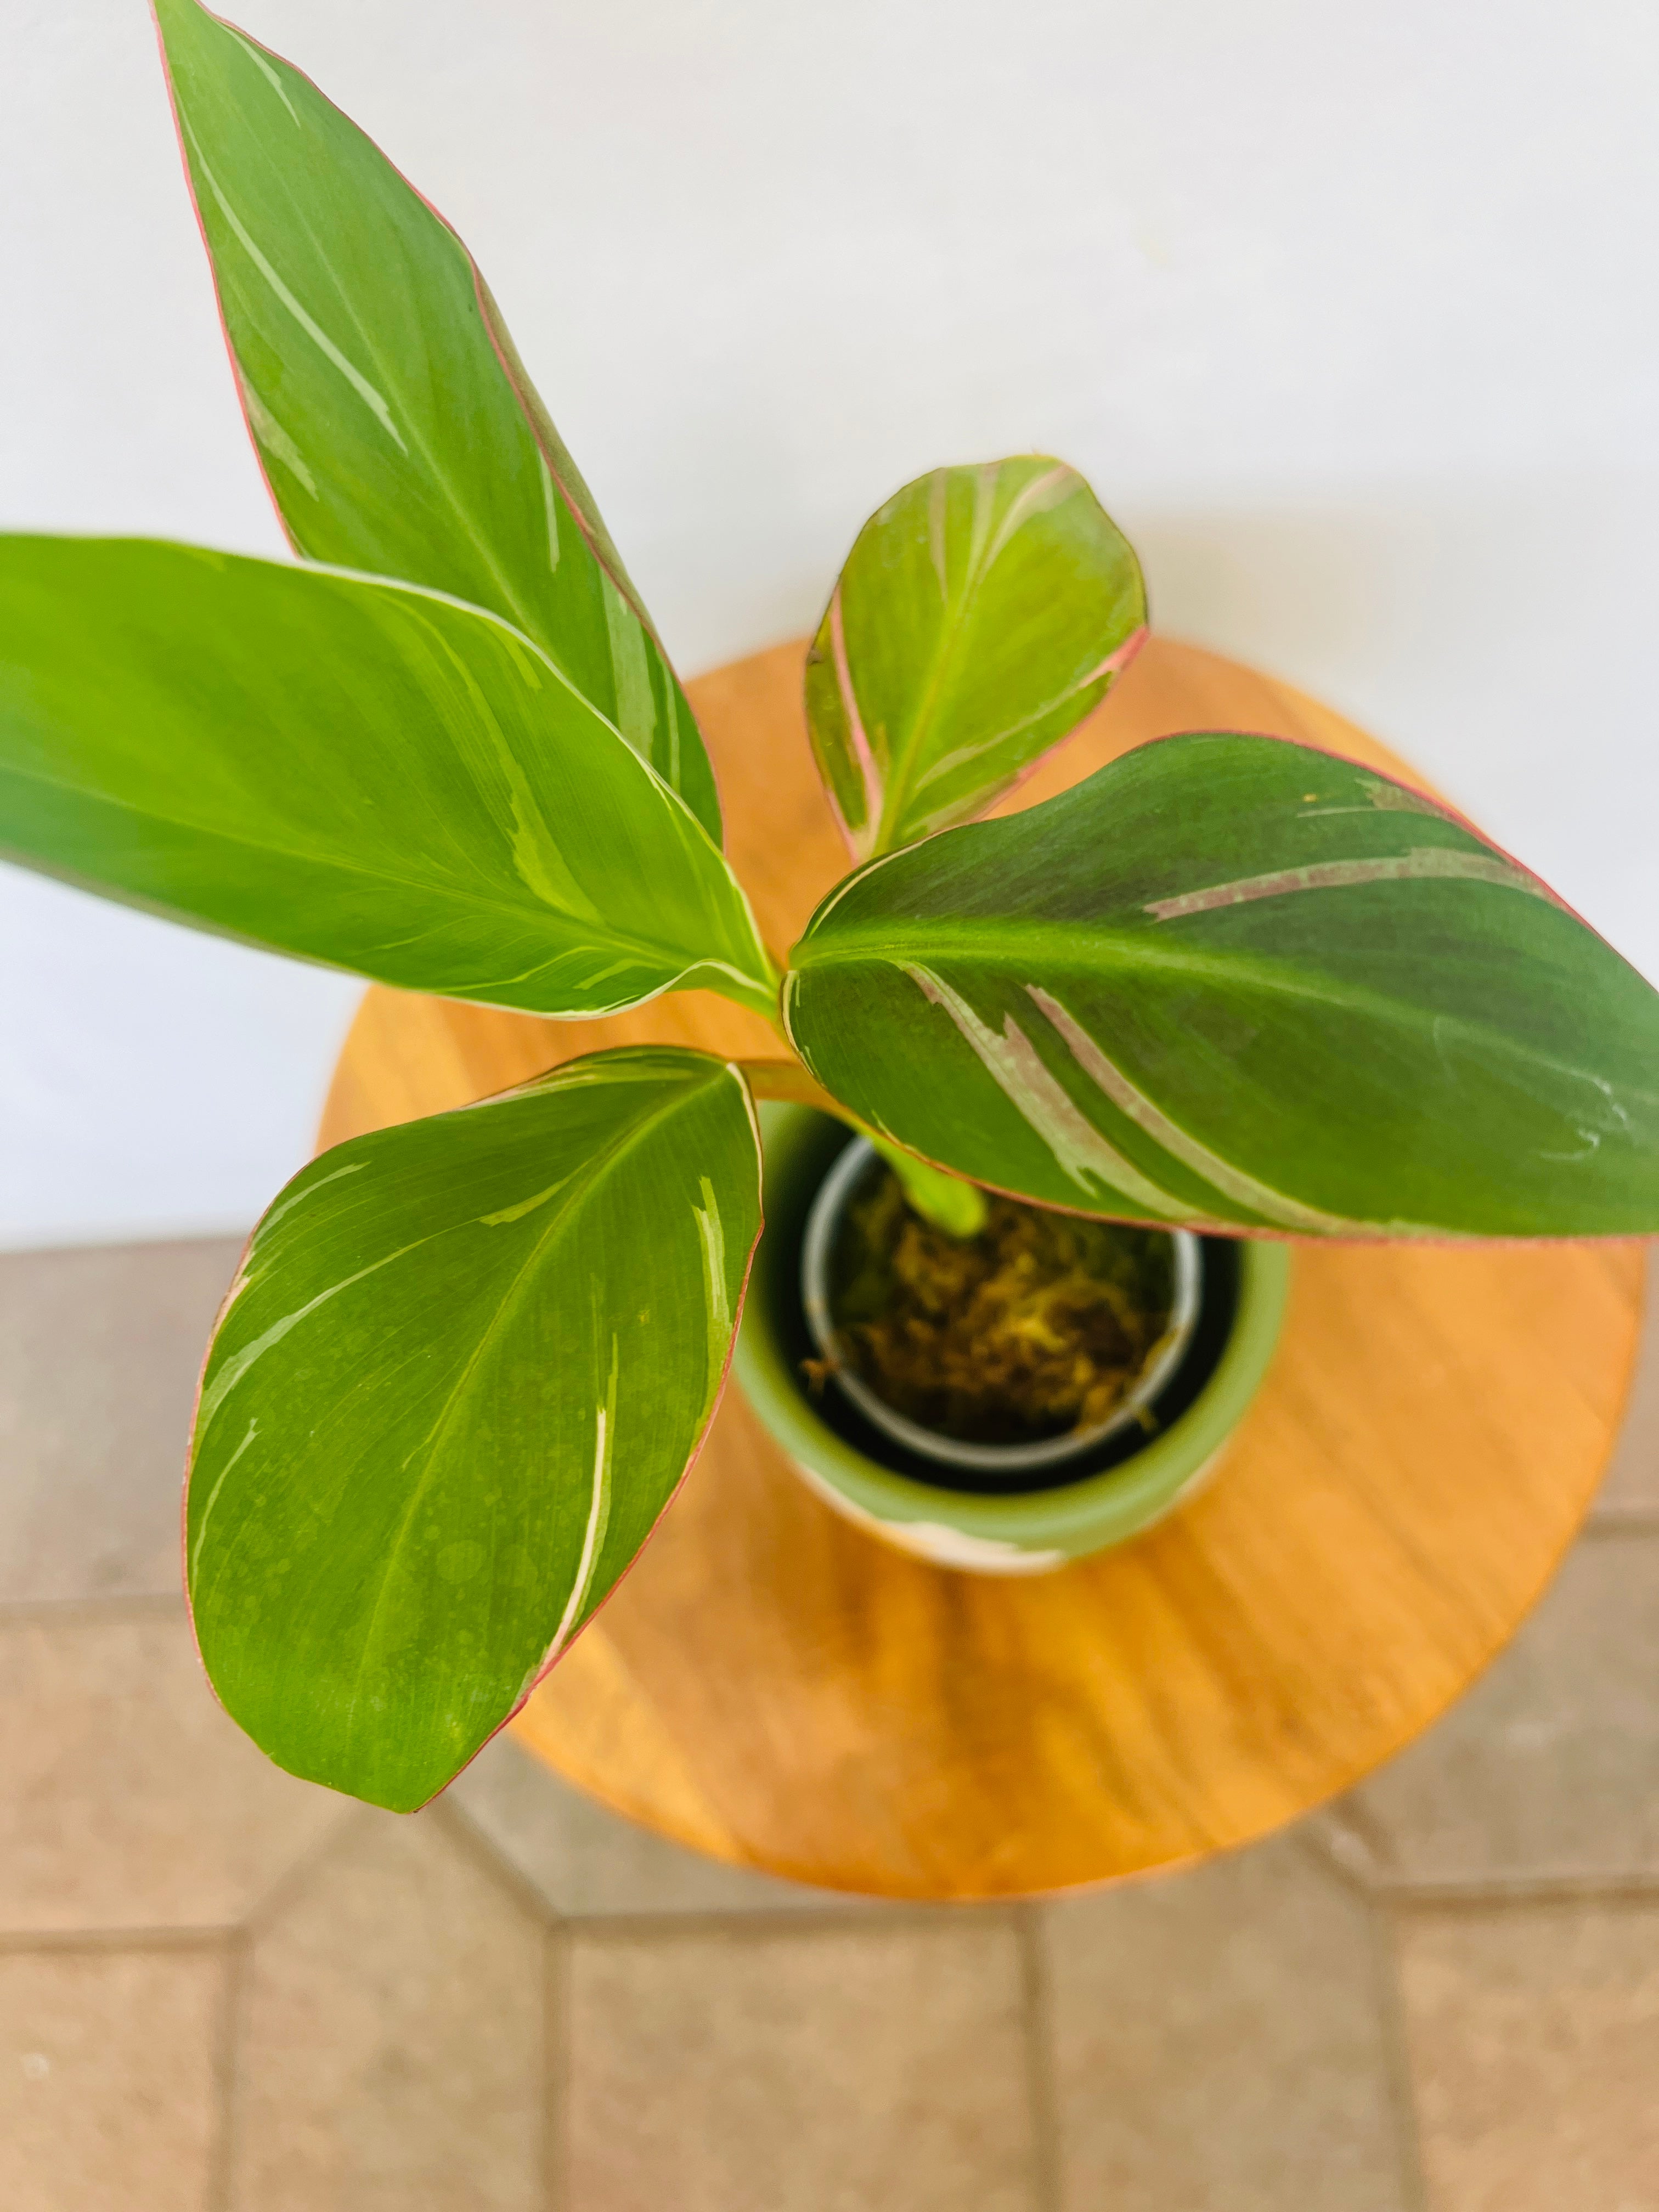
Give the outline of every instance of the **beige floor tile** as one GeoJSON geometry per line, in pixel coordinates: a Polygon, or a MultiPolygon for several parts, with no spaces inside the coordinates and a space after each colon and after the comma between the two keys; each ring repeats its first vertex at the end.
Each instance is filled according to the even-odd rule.
{"type": "Polygon", "coordinates": [[[569,1970],[570,2084],[566,2154],[568,2212],[1023,2212],[1034,2205],[1018,1942],[1004,1924],[964,1917],[952,1924],[775,1929],[576,1937],[569,1970]]]}
{"type": "Polygon", "coordinates": [[[216,1240],[0,1255],[0,1601],[173,1592],[179,1589],[179,1500],[191,1409],[210,1324],[234,1271],[240,1241],[216,1240]]]}
{"type": "Polygon", "coordinates": [[[1656,1243],[1650,1257],[1643,1345],[1623,1426],[1596,1508],[1598,1519],[1659,1518],[1659,1243],[1656,1243]]]}
{"type": "Polygon", "coordinates": [[[1400,1934],[1401,1979],[1431,2212],[1651,2212],[1659,2203],[1659,1905],[1554,1901],[1540,1905],[1406,1911],[1400,1934]]]}
{"type": "Polygon", "coordinates": [[[236,1921],[343,1813],[349,1801],[295,1779],[275,1768],[221,1711],[202,1675],[182,1607],[114,1617],[16,1618],[0,1626],[0,1930],[216,1926],[236,1921]]]}
{"type": "Polygon", "coordinates": [[[1044,1944],[1059,2120],[1061,2200],[1066,2212],[1401,2212],[1411,2201],[1383,2013],[1383,1977],[1365,1905],[1294,1835],[1185,1873],[1054,1905],[1044,1911],[1044,1944]]]}
{"type": "Polygon", "coordinates": [[[199,1952],[47,1953],[0,1955],[0,2203],[7,2212],[206,2212],[219,2118],[214,2062],[223,1996],[224,1963],[216,1954],[199,1952]]]}
{"type": "Polygon", "coordinates": [[[837,1911],[872,1904],[720,1864],[616,1816],[564,1783],[507,1736],[492,1742],[451,1789],[448,1796],[557,1913],[576,1917],[718,1912],[837,1911]]]}
{"type": "Polygon", "coordinates": [[[1473,1886],[1659,1874],[1659,1531],[1595,1534],[1580,1543],[1532,1620],[1487,1674],[1431,1733],[1363,1785],[1338,1812],[1375,1844],[1374,1869],[1381,1880],[1473,1886]]]}
{"type": "Polygon", "coordinates": [[[545,2201],[547,1936],[441,1820],[362,1814],[253,1945],[240,2048],[234,2136],[235,2212],[541,2212],[545,2201]]]}

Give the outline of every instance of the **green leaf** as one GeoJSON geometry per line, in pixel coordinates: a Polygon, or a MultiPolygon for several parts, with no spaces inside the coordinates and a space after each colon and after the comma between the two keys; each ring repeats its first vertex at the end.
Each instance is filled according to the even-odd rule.
{"type": "Polygon", "coordinates": [[[855,858],[883,853],[979,813],[1027,773],[1101,698],[1145,637],[1146,598],[1137,559],[1081,476],[1048,456],[1025,456],[997,463],[939,470],[905,486],[864,526],[841,574],[809,655],[805,697],[812,744],[826,788],[855,858]]]}
{"type": "Polygon", "coordinates": [[[699,1445],[720,1391],[760,1219],[758,1146],[747,1091],[734,1068],[691,1051],[641,1048],[588,1056],[482,1105],[362,1137],[324,1153],[289,1185],[258,1227],[216,1328],[198,1401],[186,1501],[187,1581],[197,1632],[209,1674],[230,1714],[285,1769],[397,1810],[412,1809],[444,1785],[518,1706],[624,1572],[675,1492],[699,1445]]]}
{"type": "Polygon", "coordinates": [[[411,988],[554,1015],[610,1012],[693,981],[770,1012],[769,964],[736,878],[690,812],[529,641],[491,615],[408,586],[151,542],[0,538],[0,854],[154,910],[411,988]]]}
{"type": "Polygon", "coordinates": [[[587,489],[537,397],[466,247],[375,146],[297,70],[190,0],[155,0],[170,88],[247,421],[274,499],[295,549],[312,560],[424,584],[496,612],[542,645],[583,695],[684,797],[718,845],[721,819],[712,774],[690,708],[587,489]]]}
{"type": "Polygon", "coordinates": [[[1659,994],[1537,881],[1435,803],[1372,771],[1310,749],[1265,738],[1205,733],[1138,748],[1064,795],[1010,818],[957,830],[863,869],[823,904],[793,955],[784,1006],[791,1036],[819,1082],[893,1139],[974,1180],[1088,1212],[1212,1227],[1337,1236],[1650,1234],[1659,1231],[1659,994]]]}

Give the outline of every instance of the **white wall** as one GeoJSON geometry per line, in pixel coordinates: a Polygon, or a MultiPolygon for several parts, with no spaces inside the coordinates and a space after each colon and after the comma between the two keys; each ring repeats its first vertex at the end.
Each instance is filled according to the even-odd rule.
{"type": "MultiPolygon", "coordinates": [[[[312,72],[447,211],[474,247],[682,666],[690,671],[806,626],[859,520],[890,488],[931,464],[1040,445],[1083,467],[1144,551],[1160,625],[1255,659],[1327,696],[1408,752],[1658,978],[1659,716],[1652,704],[1659,462],[1659,137],[1651,122],[1659,21],[1648,0],[240,0],[239,21],[312,72]]],[[[0,526],[171,533],[258,551],[279,548],[237,412],[139,0],[9,0],[0,123],[0,526]]],[[[240,1225],[301,1158],[355,989],[336,977],[255,956],[0,870],[0,1243],[240,1225]]]]}

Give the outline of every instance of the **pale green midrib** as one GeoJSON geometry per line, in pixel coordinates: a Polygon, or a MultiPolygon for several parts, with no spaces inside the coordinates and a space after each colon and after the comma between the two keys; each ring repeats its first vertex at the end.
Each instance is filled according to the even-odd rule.
{"type": "MultiPolygon", "coordinates": [[[[263,842],[152,808],[141,807],[0,758],[0,774],[112,810],[134,819],[162,825],[185,836],[208,838],[236,849],[267,855],[368,882],[390,884],[423,898],[443,897],[523,921],[559,915],[573,930],[579,927],[602,939],[601,950],[647,955],[655,965],[669,964],[680,970],[714,963],[720,956],[714,951],[668,945],[620,932],[609,924],[597,927],[562,914],[562,910],[532,897],[523,905],[480,891],[459,890],[335,856],[319,856],[269,839],[263,842]]],[[[235,933],[286,954],[287,947],[239,929],[235,933]]],[[[763,976],[750,976],[758,989],[766,994],[769,981],[763,976]]],[[[11,847],[28,864],[32,857],[27,848],[11,847]]],[[[76,872],[77,879],[94,884],[100,879],[76,872]]],[[[343,958],[337,964],[363,971],[343,958]]],[[[735,956],[735,949],[728,943],[722,950],[735,956]]],[[[184,913],[189,909],[170,906],[169,912],[184,913]]]]}
{"type": "MultiPolygon", "coordinates": [[[[1069,972],[1088,977],[1092,967],[1170,972],[1202,977],[1224,990],[1243,980],[1261,991],[1352,1011],[1373,1011],[1401,1027],[1432,1030],[1442,1024],[1516,1058],[1598,1085],[1602,1079],[1556,1055],[1464,1015],[1420,1007],[1367,985],[1352,985],[1251,955],[1202,953],[1158,938],[1155,926],[1133,932],[1115,932],[1086,924],[1087,934],[1065,924],[997,918],[1000,946],[987,945],[983,925],[961,920],[919,924],[908,936],[865,923],[836,933],[832,948],[808,936],[789,954],[789,974],[870,966],[890,969],[955,956],[1023,984],[1069,972]],[[1033,975],[1033,963],[1048,958],[1047,970],[1033,975]]],[[[1620,1096],[1659,1106],[1659,1094],[1624,1082],[1620,1096]]]]}
{"type": "MultiPolygon", "coordinates": [[[[942,608],[940,636],[924,692],[903,747],[894,756],[884,793],[882,811],[870,857],[878,857],[891,848],[890,833],[896,826],[911,796],[909,780],[924,735],[939,708],[946,672],[951,667],[967,630],[975,599],[993,563],[983,552],[969,573],[952,622],[949,607],[942,608]]],[[[996,542],[994,525],[986,538],[987,550],[996,542]]]]}
{"type": "Polygon", "coordinates": [[[348,1757],[356,1735],[357,1710],[380,1614],[410,1522],[434,1477],[441,1437],[447,1429],[468,1382],[510,1312],[515,1310],[551,1249],[555,1251],[598,1186],[599,1178],[666,1120],[728,1073],[724,1066],[702,1073],[605,1146],[572,1181],[569,1198],[532,1244],[475,1345],[420,1450],[425,1455],[423,1470],[412,1489],[396,1531],[377,1565],[380,1582],[362,1641],[359,1664],[344,1723],[348,1757]]]}

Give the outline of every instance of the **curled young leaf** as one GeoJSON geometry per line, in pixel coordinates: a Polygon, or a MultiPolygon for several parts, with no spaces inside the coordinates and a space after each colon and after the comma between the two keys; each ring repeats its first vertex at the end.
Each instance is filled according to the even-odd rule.
{"type": "Polygon", "coordinates": [[[683,797],[718,845],[722,830],[714,783],[691,710],[586,485],[546,415],[466,247],[375,146],[297,70],[191,0],[155,0],[171,94],[249,428],[276,506],[295,549],[309,559],[428,585],[499,614],[541,645],[588,701],[683,797]]]}
{"type": "Polygon", "coordinates": [[[880,854],[979,813],[1029,771],[1100,699],[1144,639],[1147,611],[1139,568],[1133,551],[1077,472],[1047,456],[1024,456],[981,465],[939,469],[903,487],[864,526],[842,570],[809,654],[805,697],[811,741],[826,789],[855,859],[880,854]]]}
{"type": "Polygon", "coordinates": [[[526,638],[479,609],[406,586],[147,541],[0,538],[0,854],[164,914],[407,988],[553,1015],[609,1012],[692,981],[769,1012],[775,999],[769,963],[731,868],[680,801],[526,638]]]}
{"type": "Polygon", "coordinates": [[[1083,1212],[1218,1229],[1342,1237],[1645,1235],[1659,1231],[1659,994],[1530,875],[1436,803],[1373,771],[1310,749],[1262,738],[1201,733],[1137,748],[1062,796],[1006,819],[962,828],[870,865],[830,896],[793,951],[783,1001],[791,1036],[817,1081],[877,1128],[972,1180],[1083,1212]]]}
{"type": "Polygon", "coordinates": [[[186,1580],[202,1656],[225,1707],[276,1762],[295,1773],[401,1811],[441,1789],[515,1709],[611,1591],[672,1498],[702,1437],[721,1388],[760,1219],[757,1139],[747,1091],[734,1068],[691,1051],[643,1048],[590,1055],[482,1105],[364,1136],[325,1152],[293,1180],[259,1224],[216,1327],[198,1400],[186,1504],[186,1580]]]}

